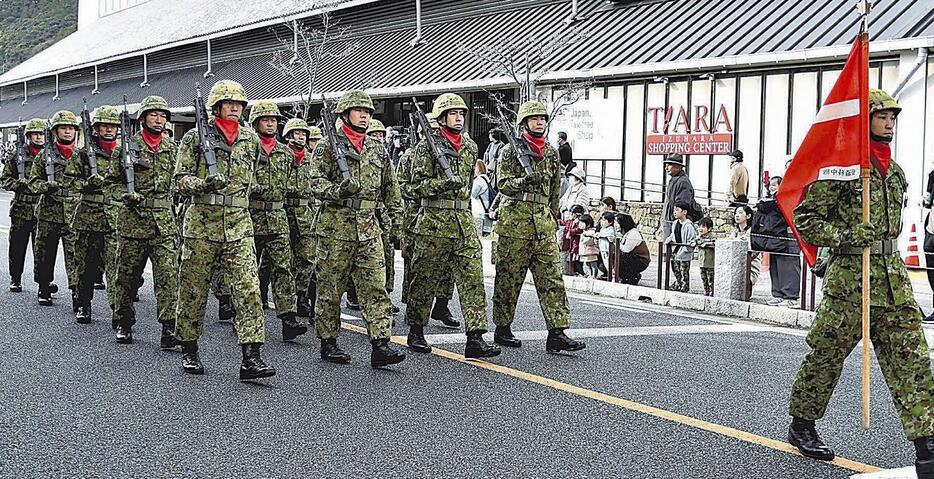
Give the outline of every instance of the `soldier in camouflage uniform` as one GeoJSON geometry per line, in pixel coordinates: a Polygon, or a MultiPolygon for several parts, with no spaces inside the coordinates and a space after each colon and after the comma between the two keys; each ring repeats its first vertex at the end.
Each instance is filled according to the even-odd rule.
{"type": "Polygon", "coordinates": [[[447,92],[436,99],[432,113],[440,127],[439,134],[427,132],[415,149],[408,188],[421,205],[413,228],[415,235],[410,283],[407,293],[406,321],[409,326],[407,344],[411,350],[424,353],[432,351],[424,336],[424,327],[428,324],[432,303],[435,297],[441,295],[438,278],[450,274],[458,290],[459,299],[464,316],[467,339],[464,356],[468,358],[493,357],[501,353],[499,346],[487,344],[481,337],[487,330],[486,301],[482,267],[482,251],[471,212],[469,195],[479,150],[475,142],[462,133],[468,107],[460,96],[447,92]],[[453,174],[449,179],[432,153],[429,141],[439,146],[444,152],[453,174]]]}
{"type": "Polygon", "coordinates": [[[351,357],[337,346],[336,339],[340,330],[340,301],[349,277],[354,282],[363,310],[372,347],[370,362],[374,368],[402,362],[406,355],[388,343],[391,333],[390,301],[385,289],[384,252],[376,211],[383,204],[392,229],[398,219],[400,204],[398,185],[392,172],[392,163],[384,146],[365,135],[374,107],[371,98],[364,91],[353,90],[343,94],[335,109],[343,121],[334,138],[329,138],[318,145],[312,157],[311,193],[322,202],[318,217],[315,269],[317,288],[315,307],[317,333],[321,341],[321,358],[334,363],[347,363],[351,357]],[[332,146],[345,153],[349,170],[345,180],[331,151],[332,146]]]}
{"type": "Polygon", "coordinates": [[[22,160],[22,165],[18,164],[18,152],[14,151],[6,158],[0,178],[0,187],[15,194],[10,207],[11,225],[9,235],[9,248],[8,255],[11,280],[9,290],[15,293],[22,292],[21,276],[23,272],[26,250],[31,241],[35,247],[36,220],[35,209],[40,197],[29,190],[29,181],[31,177],[33,163],[37,160],[42,163],[40,155],[46,140],[45,135],[46,120],[36,118],[29,121],[25,126],[24,131],[27,151],[22,160]],[[20,168],[24,177],[20,179],[20,168]]]}
{"type": "Polygon", "coordinates": [[[934,478],[934,386],[927,346],[921,326],[922,314],[915,300],[908,275],[897,246],[907,182],[903,169],[892,159],[890,145],[897,116],[901,109],[893,98],[881,90],[870,90],[871,170],[870,188],[871,202],[870,222],[861,222],[861,181],[819,180],[810,185],[801,204],[794,210],[794,219],[802,239],[812,244],[831,248],[829,264],[823,283],[823,296],[807,339],[811,350],[805,358],[793,386],[789,409],[793,418],[788,440],[807,456],[825,460],[834,459],[834,452],[820,440],[813,423],[822,417],[841,374],[845,359],[861,339],[861,300],[862,252],[864,247],[871,247],[870,278],[870,332],[877,358],[890,389],[908,439],[914,441],[917,455],[916,467],[919,478],[934,478]]]}
{"type": "Polygon", "coordinates": [[[260,301],[257,267],[253,238],[253,224],[248,210],[250,189],[252,185],[260,143],[255,132],[238,124],[248,100],[241,85],[229,80],[221,80],[213,86],[206,101],[213,114],[203,133],[217,138],[219,147],[215,150],[217,162],[217,173],[209,175],[197,128],[186,133],[181,142],[174,176],[179,194],[190,197],[190,205],[185,211],[182,248],[178,279],[177,336],[182,345],[183,353],[182,366],[186,373],[203,374],[204,369],[199,357],[197,341],[202,335],[206,300],[212,274],[219,273],[231,294],[231,303],[235,312],[234,324],[243,355],[240,371],[240,380],[248,380],[273,376],[277,371],[262,360],[260,350],[265,338],[264,317],[260,301]]]}
{"type": "MultiPolygon", "coordinates": [[[[89,127],[90,137],[84,139],[85,144],[74,161],[68,164],[65,171],[64,188],[80,194],[75,212],[69,220],[70,228],[76,233],[75,250],[75,274],[78,279],[78,298],[79,310],[76,315],[76,322],[84,324],[91,323],[91,304],[96,283],[99,279],[99,271],[104,270],[108,275],[113,263],[114,251],[108,251],[107,237],[113,235],[106,211],[110,201],[104,191],[105,183],[104,175],[109,170],[120,124],[119,112],[113,107],[102,106],[94,110],[89,127]]],[[[111,276],[108,281],[112,288],[117,288],[111,276]]]]}
{"type": "MultiPolygon", "coordinates": [[[[380,208],[377,213],[377,217],[383,230],[382,239],[384,247],[384,257],[386,277],[386,289],[387,293],[391,293],[394,289],[395,277],[394,271],[395,249],[395,245],[399,243],[399,238],[395,238],[391,237],[390,233],[400,233],[399,227],[393,230],[389,227],[390,221],[387,215],[385,208],[380,208]]],[[[367,136],[382,143],[384,142],[386,132],[386,128],[380,120],[372,119],[367,128],[367,136]]],[[[393,303],[390,308],[391,314],[399,314],[400,308],[393,303]]],[[[395,169],[391,172],[395,176],[395,169]]],[[[348,302],[350,293],[348,289],[348,302]]]]}
{"type": "Polygon", "coordinates": [[[178,291],[178,242],[176,221],[172,209],[172,182],[178,149],[174,141],[162,134],[171,115],[166,99],[156,96],[148,96],[142,102],[136,116],[142,129],[134,135],[115,153],[108,177],[114,179],[124,191],[127,180],[126,171],[120,161],[123,146],[127,147],[128,158],[133,163],[134,193],[124,192],[121,196],[121,206],[118,211],[117,248],[118,282],[111,284],[111,289],[118,291],[114,319],[118,324],[115,340],[120,343],[132,343],[132,327],[137,320],[133,300],[147,260],[153,264],[153,286],[157,302],[157,317],[161,327],[160,349],[175,349],[178,344],[175,334],[178,291]]]}
{"type": "Polygon", "coordinates": [[[531,163],[532,173],[527,175],[515,151],[508,143],[501,151],[497,164],[497,184],[501,200],[497,218],[496,231],[498,238],[496,268],[493,302],[493,320],[496,326],[494,342],[509,347],[520,347],[522,342],[513,335],[511,329],[519,294],[527,273],[530,269],[549,333],[546,342],[547,352],[577,351],[585,348],[585,343],[568,338],[563,331],[570,326],[570,313],[560,267],[560,262],[555,235],[557,224],[560,181],[562,170],[557,152],[545,139],[544,135],[549,118],[544,104],[537,101],[530,101],[521,105],[516,119],[523,135],[515,140],[531,163]]]}
{"type": "Polygon", "coordinates": [[[284,207],[288,175],[294,160],[287,146],[277,141],[278,123],[281,117],[278,107],[274,102],[263,101],[254,105],[251,110],[250,121],[260,138],[260,151],[250,198],[250,213],[253,223],[257,259],[268,263],[277,313],[282,322],[283,340],[291,340],[307,332],[307,326],[296,320],[296,299],[295,282],[291,272],[292,258],[289,234],[289,223],[284,207]]]}
{"type": "MultiPolygon", "coordinates": [[[[315,215],[309,204],[311,185],[311,163],[306,144],[307,138],[311,130],[303,119],[294,118],[287,121],[283,131],[283,137],[288,141],[289,161],[286,186],[285,207],[288,222],[292,261],[291,272],[294,280],[297,299],[297,316],[313,318],[313,304],[308,297],[309,285],[313,276],[315,243],[314,223],[315,215]]],[[[321,131],[316,131],[319,139],[321,131]]]]}
{"type": "Polygon", "coordinates": [[[39,160],[33,162],[29,183],[30,192],[42,195],[36,207],[37,226],[34,247],[35,276],[39,287],[37,296],[39,305],[53,305],[52,295],[57,289],[53,283],[59,240],[62,244],[65,256],[65,264],[73,301],[73,311],[77,313],[77,299],[72,270],[74,263],[72,233],[68,223],[74,211],[69,207],[75,203],[67,199],[69,192],[62,187],[68,160],[78,161],[75,141],[76,137],[77,117],[70,111],[58,111],[51,119],[51,131],[53,138],[48,139],[39,160]],[[54,171],[50,181],[46,170],[50,157],[54,171]]]}

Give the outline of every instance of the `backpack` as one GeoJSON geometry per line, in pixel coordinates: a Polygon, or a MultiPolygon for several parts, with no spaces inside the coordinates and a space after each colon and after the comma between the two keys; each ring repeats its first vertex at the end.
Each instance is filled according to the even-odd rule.
{"type": "Polygon", "coordinates": [[[697,201],[692,199],[692,204],[689,212],[688,213],[688,217],[692,222],[696,222],[703,218],[704,216],[703,210],[701,206],[697,201]]]}

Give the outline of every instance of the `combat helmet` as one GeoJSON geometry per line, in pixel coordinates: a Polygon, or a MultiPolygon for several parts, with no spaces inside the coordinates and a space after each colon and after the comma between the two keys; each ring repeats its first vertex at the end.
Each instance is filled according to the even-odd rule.
{"type": "Polygon", "coordinates": [[[439,118],[446,112],[453,109],[460,109],[467,110],[468,108],[462,97],[453,93],[444,93],[437,98],[433,104],[432,115],[435,119],[439,118]]]}
{"type": "Polygon", "coordinates": [[[532,116],[545,116],[547,122],[549,116],[545,106],[542,102],[535,100],[531,100],[522,104],[519,109],[517,115],[517,125],[523,125],[526,119],[532,116]]]}
{"type": "Polygon", "coordinates": [[[207,100],[207,107],[212,108],[220,102],[225,100],[241,102],[245,107],[248,101],[244,89],[240,83],[230,80],[221,80],[213,85],[209,93],[207,100]]]}
{"type": "Polygon", "coordinates": [[[323,138],[323,136],[322,132],[319,127],[314,126],[312,126],[308,128],[309,133],[308,136],[308,140],[319,140],[323,138]]]}
{"type": "Polygon", "coordinates": [[[47,121],[39,118],[34,118],[29,120],[25,126],[24,131],[25,134],[36,133],[44,133],[47,125],[47,121]]]}
{"type": "Polygon", "coordinates": [[[91,115],[91,127],[95,127],[97,125],[102,123],[104,124],[119,125],[121,124],[120,113],[115,107],[107,105],[103,105],[94,109],[91,115]]]}
{"type": "Polygon", "coordinates": [[[305,120],[298,118],[292,118],[287,121],[284,127],[283,132],[283,137],[288,138],[291,132],[297,130],[301,130],[305,132],[310,135],[310,129],[307,124],[305,120]]]}
{"type": "Polygon", "coordinates": [[[171,121],[171,113],[167,102],[163,97],[154,95],[152,96],[148,96],[143,99],[137,112],[137,120],[142,121],[147,113],[151,111],[163,111],[166,115],[166,120],[171,121]]]}
{"type": "Polygon", "coordinates": [[[251,109],[249,119],[249,123],[252,125],[259,119],[263,117],[272,117],[281,118],[282,116],[278,107],[273,101],[263,101],[255,103],[251,109]]]}
{"type": "Polygon", "coordinates": [[[334,111],[339,114],[344,113],[353,108],[363,108],[367,109],[372,113],[375,109],[373,102],[369,95],[365,92],[361,90],[350,90],[341,96],[334,111]]]}
{"type": "Polygon", "coordinates": [[[387,130],[384,125],[380,120],[375,119],[371,119],[367,128],[366,133],[368,135],[372,133],[381,132],[385,134],[387,130]]]}
{"type": "Polygon", "coordinates": [[[75,114],[71,112],[66,110],[62,110],[55,113],[51,120],[51,128],[54,129],[60,126],[69,126],[78,127],[79,125],[78,120],[75,114]]]}
{"type": "Polygon", "coordinates": [[[902,110],[897,101],[889,94],[883,90],[874,88],[869,90],[869,112],[870,116],[879,111],[890,110],[894,111],[896,117],[902,110]]]}

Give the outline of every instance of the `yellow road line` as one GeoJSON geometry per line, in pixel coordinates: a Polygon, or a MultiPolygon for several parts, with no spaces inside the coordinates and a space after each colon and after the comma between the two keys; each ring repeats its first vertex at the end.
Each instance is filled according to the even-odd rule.
{"type": "MultiPolygon", "coordinates": [[[[797,448],[787,443],[684,415],[576,386],[508,367],[480,360],[466,359],[463,355],[433,347],[432,354],[465,364],[544,386],[651,416],[747,442],[791,454],[801,456],[797,448]]],[[[880,468],[848,459],[837,457],[831,464],[847,469],[864,473],[880,472],[880,468]]],[[[347,330],[366,335],[366,328],[343,322],[342,327],[347,330]]],[[[405,337],[393,336],[392,342],[402,345],[406,345],[405,337]]]]}

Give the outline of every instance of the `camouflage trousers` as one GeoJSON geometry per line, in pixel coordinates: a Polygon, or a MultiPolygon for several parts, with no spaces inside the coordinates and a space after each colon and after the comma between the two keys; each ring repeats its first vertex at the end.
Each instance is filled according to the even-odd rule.
{"type": "Polygon", "coordinates": [[[513,322],[519,295],[528,271],[531,271],[547,329],[567,329],[570,324],[570,313],[563,279],[561,273],[561,263],[557,243],[552,235],[546,235],[537,239],[528,239],[500,236],[497,246],[497,257],[493,299],[493,321],[498,326],[508,326],[513,322]]]}
{"type": "Polygon", "coordinates": [[[315,260],[316,300],[314,306],[318,338],[327,339],[337,338],[340,330],[340,302],[349,278],[354,283],[367,327],[370,340],[389,338],[391,334],[390,300],[385,288],[384,251],[381,238],[368,241],[348,241],[322,236],[317,239],[315,260]]]}
{"type": "Polygon", "coordinates": [[[90,307],[94,294],[94,283],[98,280],[100,271],[104,268],[106,243],[105,238],[108,233],[104,232],[80,230],[76,232],[75,251],[75,275],[78,279],[77,296],[79,305],[90,307]]]}
{"type": "Polygon", "coordinates": [[[27,249],[31,242],[35,246],[36,237],[35,239],[37,221],[11,218],[11,223],[9,235],[9,244],[8,255],[10,276],[13,281],[20,282],[24,270],[24,266],[27,249]]]}
{"type": "Polygon", "coordinates": [[[118,280],[112,288],[118,293],[113,320],[126,325],[133,325],[136,321],[136,314],[133,300],[138,289],[139,279],[143,274],[147,260],[153,264],[153,287],[157,302],[157,319],[161,324],[175,325],[178,296],[178,252],[177,241],[174,236],[158,236],[153,238],[143,239],[119,237],[117,249],[117,274],[118,280]]]}
{"type": "Polygon", "coordinates": [[[705,293],[709,296],[713,295],[714,285],[714,268],[704,268],[700,268],[700,269],[703,286],[705,293]]]}
{"type": "Polygon", "coordinates": [[[292,260],[292,253],[288,236],[283,234],[277,235],[264,235],[254,236],[257,260],[267,268],[277,312],[279,314],[296,312],[296,284],[291,272],[292,260]]]}
{"type": "Polygon", "coordinates": [[[65,210],[65,215],[66,227],[62,234],[62,240],[64,255],[66,274],[68,281],[68,288],[73,291],[77,291],[79,278],[76,272],[77,268],[76,261],[77,261],[75,251],[78,235],[76,230],[70,227],[70,223],[74,216],[77,208],[77,200],[66,198],[63,202],[65,210]]]}
{"type": "Polygon", "coordinates": [[[316,237],[313,231],[302,231],[294,220],[290,215],[289,220],[290,232],[289,239],[291,247],[292,268],[291,272],[295,282],[295,291],[300,294],[305,294],[309,288],[309,284],[312,276],[315,270],[316,237]]]}
{"type": "Polygon", "coordinates": [[[384,250],[385,278],[386,276],[385,288],[387,292],[392,292],[394,288],[395,276],[394,266],[395,264],[395,250],[388,232],[387,232],[382,235],[382,241],[384,246],[384,250]]]}
{"type": "Polygon", "coordinates": [[[180,341],[197,341],[203,332],[205,309],[210,281],[216,272],[230,292],[232,307],[235,313],[234,325],[240,344],[265,343],[265,323],[260,299],[256,260],[252,236],[235,241],[217,242],[203,239],[183,238],[178,280],[177,319],[177,334],[180,341]]]}
{"type": "Polygon", "coordinates": [[[680,291],[687,292],[690,288],[690,271],[691,261],[685,261],[671,260],[671,270],[676,282],[672,285],[671,289],[675,291],[680,291]]]}
{"type": "MultiPolygon", "coordinates": [[[[894,307],[872,307],[870,317],[870,337],[880,366],[884,375],[907,436],[909,440],[934,435],[934,386],[927,344],[920,323],[923,314],[915,303],[894,307]]],[[[860,304],[824,295],[807,338],[811,350],[805,357],[792,388],[789,411],[792,416],[807,420],[816,420],[822,418],[841,374],[844,362],[861,338],[861,315],[860,304]]]]}
{"type": "Polygon", "coordinates": [[[117,257],[118,237],[116,233],[117,221],[120,207],[115,205],[109,205],[106,209],[106,215],[110,232],[105,235],[104,256],[104,272],[107,288],[106,292],[112,311],[115,310],[122,287],[118,283],[118,272],[117,257]]]}
{"type": "Polygon", "coordinates": [[[483,280],[482,259],[482,250],[477,236],[455,239],[421,235],[416,235],[411,265],[412,269],[407,297],[406,322],[411,325],[424,326],[428,324],[434,298],[445,294],[445,278],[450,278],[456,287],[467,332],[486,332],[488,328],[486,301],[486,294],[483,280]]]}
{"type": "MultiPolygon", "coordinates": [[[[412,258],[414,250],[414,233],[410,232],[406,232],[404,237],[401,242],[401,253],[403,261],[402,300],[403,303],[408,303],[408,295],[409,285],[411,281],[412,258]]],[[[451,278],[450,272],[446,272],[445,276],[436,278],[437,282],[441,285],[440,289],[441,293],[437,297],[452,299],[454,291],[454,284],[451,278]]]]}
{"type": "Polygon", "coordinates": [[[58,243],[61,242],[65,258],[65,265],[70,289],[74,289],[77,285],[71,284],[74,266],[74,249],[73,232],[67,224],[50,222],[41,220],[37,222],[36,233],[33,245],[34,269],[34,276],[40,287],[46,287],[53,281],[58,254],[58,243]]]}

